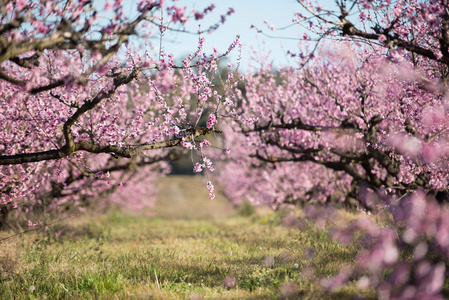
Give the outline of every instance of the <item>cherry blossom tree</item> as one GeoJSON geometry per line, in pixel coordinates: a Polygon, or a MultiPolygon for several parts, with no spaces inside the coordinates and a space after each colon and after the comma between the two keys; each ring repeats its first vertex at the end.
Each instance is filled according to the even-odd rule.
{"type": "MultiPolygon", "coordinates": [[[[134,186],[137,192],[139,180],[146,179],[142,186],[148,191],[156,190],[151,180],[168,172],[170,167],[163,161],[176,158],[183,147],[196,148],[195,138],[214,132],[218,113],[224,114],[221,96],[213,92],[213,81],[219,57],[225,56],[239,44],[238,37],[222,55],[216,51],[207,56],[202,50],[204,39],[200,36],[217,28],[234,10],[229,10],[218,23],[199,33],[198,49],[188,55],[180,66],[175,65],[173,55],[164,52],[160,47],[167,30],[185,31],[183,25],[191,20],[199,20],[214,10],[215,6],[211,5],[200,11],[188,10],[184,7],[152,0],[138,2],[134,18],[128,18],[121,0],[100,2],[83,0],[73,1],[18,1],[3,1],[0,7],[0,97],[2,113],[0,119],[0,210],[3,218],[15,207],[25,213],[36,207],[57,208],[69,203],[81,208],[93,198],[119,193],[125,186],[134,186]],[[204,126],[199,126],[201,117],[211,120],[204,126]],[[150,41],[157,36],[157,47],[150,41]]],[[[107,198],[109,202],[119,202],[115,196],[107,198]]],[[[141,203],[131,201],[131,205],[140,207],[141,203]]]]}
{"type": "MultiPolygon", "coordinates": [[[[381,57],[365,57],[362,65],[356,66],[350,61],[336,65],[337,58],[327,55],[327,59],[333,61],[309,60],[307,69],[281,69],[275,76],[271,69],[261,70],[255,74],[247,74],[245,90],[235,102],[242,102],[243,119],[238,120],[242,134],[237,152],[244,152],[243,158],[249,156],[248,164],[265,166],[273,173],[284,173],[287,168],[293,168],[289,174],[305,173],[310,179],[317,175],[322,183],[323,168],[310,169],[310,165],[300,162],[310,162],[337,172],[327,180],[332,182],[336,176],[345,182],[346,198],[358,199],[362,186],[400,196],[419,188],[425,189],[443,199],[447,193],[448,174],[447,169],[447,113],[444,104],[444,94],[420,88],[419,83],[409,78],[404,78],[405,66],[399,68],[381,57]]],[[[301,180],[303,193],[311,189],[309,180],[301,180]]],[[[328,184],[329,192],[323,192],[329,196],[334,194],[333,184],[328,184]]],[[[283,194],[276,193],[277,201],[282,201],[283,194]]],[[[292,187],[293,194],[301,190],[292,187]]],[[[367,203],[362,203],[366,206],[373,206],[367,203]]],[[[323,58],[326,53],[319,53],[323,58]]]]}
{"type": "MultiPolygon", "coordinates": [[[[373,288],[378,292],[379,299],[442,299],[447,296],[447,263],[449,252],[447,217],[449,186],[449,108],[447,84],[449,51],[449,6],[447,1],[363,1],[336,1],[334,7],[311,1],[298,1],[300,10],[294,14],[293,23],[311,31],[299,36],[300,51],[289,50],[289,55],[297,62],[291,67],[275,69],[263,58],[253,63],[262,66],[245,75],[244,88],[237,90],[232,100],[240,112],[224,130],[224,145],[234,145],[225,166],[217,168],[225,191],[235,203],[247,199],[255,204],[266,203],[275,208],[286,202],[337,201],[357,206],[369,214],[385,215],[388,221],[379,224],[368,218],[362,218],[339,228],[331,228],[330,233],[343,244],[354,243],[361,248],[355,266],[343,268],[339,274],[322,280],[323,287],[332,291],[338,290],[345,282],[356,281],[360,289],[373,288]]],[[[306,206],[304,211],[310,221],[321,226],[323,219],[332,216],[331,209],[306,206]]],[[[270,31],[276,28],[267,24],[270,31]]]]}
{"type": "MultiPolygon", "coordinates": [[[[296,195],[294,200],[301,200],[316,184],[309,184],[316,175],[322,181],[323,167],[334,171],[327,182],[334,182],[338,176],[343,188],[336,198],[334,187],[322,192],[326,197],[351,202],[358,201],[360,205],[373,208],[374,203],[366,203],[359,197],[367,189],[399,197],[420,188],[435,195],[441,201],[448,201],[448,111],[446,81],[447,67],[445,46],[447,9],[442,3],[420,4],[404,2],[387,6],[383,1],[378,8],[374,2],[352,2],[352,8],[359,14],[363,29],[371,25],[373,33],[363,33],[347,20],[348,2],[336,4],[340,10],[339,23],[331,19],[336,13],[314,4],[300,2],[313,19],[296,12],[294,22],[308,21],[314,34],[319,34],[321,45],[326,37],[340,41],[338,45],[315,46],[312,53],[298,55],[297,67],[274,70],[268,65],[246,76],[244,92],[236,93],[235,103],[241,103],[242,118],[233,121],[240,137],[228,137],[230,144],[240,143],[236,155],[247,162],[248,168],[259,165],[270,170],[270,174],[284,173],[287,167],[290,174],[306,173],[310,178],[292,186],[290,191],[278,185],[280,193],[273,192],[272,203],[279,203],[296,195]],[[405,34],[416,27],[420,29],[418,36],[429,35],[425,42],[420,39],[407,41],[415,46],[405,46],[404,41],[412,36],[405,34]],[[443,55],[429,55],[430,43],[443,55]],[[310,164],[301,162],[310,162],[321,167],[314,167],[314,171],[309,170],[310,164]],[[432,11],[432,16],[427,16],[427,11],[432,11]],[[372,24],[377,20],[383,20],[378,24],[372,24]],[[385,23],[386,29],[379,29],[385,23]],[[318,24],[312,22],[314,17],[318,24]],[[407,36],[400,37],[401,32],[407,36]]],[[[266,181],[262,178],[253,181],[264,186],[266,181]]]]}

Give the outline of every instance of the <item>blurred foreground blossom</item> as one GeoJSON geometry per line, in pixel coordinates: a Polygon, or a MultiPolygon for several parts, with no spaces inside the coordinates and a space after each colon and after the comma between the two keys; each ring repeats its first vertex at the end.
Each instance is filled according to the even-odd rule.
{"type": "Polygon", "coordinates": [[[297,297],[299,293],[299,289],[298,288],[294,283],[290,282],[287,282],[283,283],[280,289],[280,293],[279,298],[282,299],[286,299],[295,298],[297,297]]]}
{"type": "Polygon", "coordinates": [[[327,290],[331,291],[335,291],[340,289],[347,281],[352,272],[352,268],[348,266],[344,266],[337,275],[332,278],[326,278],[321,281],[322,286],[327,290]]]}
{"type": "Polygon", "coordinates": [[[274,258],[272,256],[268,256],[264,258],[263,263],[265,266],[269,267],[273,266],[274,262],[274,258]]]}
{"type": "Polygon", "coordinates": [[[378,290],[380,299],[445,299],[441,293],[447,279],[446,264],[449,258],[449,207],[439,204],[433,196],[419,190],[398,200],[392,198],[386,206],[388,216],[393,218],[394,224],[380,226],[370,218],[362,218],[352,222],[344,228],[332,230],[332,236],[347,245],[352,242],[358,243],[361,248],[356,259],[358,270],[342,269],[338,275],[329,279],[323,279],[322,283],[324,287],[330,290],[336,290],[363,270],[363,275],[358,280],[358,288],[363,289],[372,287],[378,290]],[[363,239],[354,239],[358,234],[362,234],[363,239]],[[411,257],[405,257],[400,253],[410,253],[411,257]]]}
{"type": "Polygon", "coordinates": [[[237,281],[234,277],[230,276],[228,276],[224,281],[224,286],[228,288],[232,288],[236,286],[237,282],[237,281]]]}

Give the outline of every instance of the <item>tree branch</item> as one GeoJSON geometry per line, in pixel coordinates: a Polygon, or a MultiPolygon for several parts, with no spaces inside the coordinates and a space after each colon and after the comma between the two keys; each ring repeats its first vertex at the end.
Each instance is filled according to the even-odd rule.
{"type": "MultiPolygon", "coordinates": [[[[130,158],[134,157],[143,151],[150,150],[174,147],[180,145],[182,140],[181,138],[175,138],[175,139],[147,144],[123,146],[109,145],[103,145],[95,144],[89,141],[73,142],[73,151],[69,151],[67,145],[55,150],[51,150],[33,153],[28,153],[6,156],[0,156],[0,165],[8,165],[29,163],[43,161],[59,159],[70,155],[78,151],[86,151],[92,153],[105,153],[110,154],[117,158],[120,157],[130,158]]],[[[205,127],[200,129],[196,129],[193,134],[188,136],[187,141],[192,139],[212,132],[212,129],[205,127]]]]}
{"type": "Polygon", "coordinates": [[[282,123],[275,123],[271,122],[266,125],[262,126],[256,126],[251,129],[242,129],[242,133],[258,132],[273,129],[296,129],[309,131],[314,132],[326,132],[324,131],[339,133],[355,133],[360,131],[355,128],[351,128],[331,126],[324,126],[304,124],[300,118],[296,118],[289,123],[280,122],[282,123]]]}
{"type": "Polygon", "coordinates": [[[394,36],[390,35],[389,33],[377,34],[369,33],[362,31],[358,29],[349,21],[345,20],[344,24],[341,27],[343,34],[360,37],[371,40],[378,40],[380,36],[385,35],[386,39],[383,43],[387,45],[404,48],[409,51],[423,56],[436,61],[449,65],[449,57],[443,55],[439,60],[433,51],[424,48],[394,36]]]}
{"type": "Polygon", "coordinates": [[[257,153],[250,156],[266,162],[272,163],[293,162],[304,162],[309,161],[318,164],[322,165],[330,169],[337,171],[344,171],[355,179],[359,181],[366,180],[366,176],[360,175],[356,170],[350,163],[345,160],[336,161],[318,160],[310,155],[303,155],[299,157],[272,157],[274,156],[265,157],[256,152],[257,153]]]}
{"type": "Polygon", "coordinates": [[[39,58],[42,54],[44,52],[40,51],[36,51],[32,56],[23,58],[16,57],[9,59],[13,62],[22,67],[29,68],[31,68],[31,66],[39,66],[39,58]]]}

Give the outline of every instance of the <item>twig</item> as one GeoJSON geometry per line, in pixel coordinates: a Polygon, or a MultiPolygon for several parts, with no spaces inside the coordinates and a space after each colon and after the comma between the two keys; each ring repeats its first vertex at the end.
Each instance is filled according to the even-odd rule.
{"type": "Polygon", "coordinates": [[[12,235],[5,238],[0,239],[0,243],[4,241],[22,234],[38,230],[55,224],[56,223],[57,223],[72,217],[74,216],[78,216],[80,214],[78,213],[79,214],[74,214],[67,216],[67,217],[56,220],[48,224],[43,226],[39,226],[32,229],[26,230],[12,235]]]}

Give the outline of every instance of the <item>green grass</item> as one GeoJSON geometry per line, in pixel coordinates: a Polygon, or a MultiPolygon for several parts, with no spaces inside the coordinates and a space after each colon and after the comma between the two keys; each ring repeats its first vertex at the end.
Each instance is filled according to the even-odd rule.
{"type": "MultiPolygon", "coordinates": [[[[350,299],[356,297],[375,298],[374,291],[367,291],[362,295],[355,287],[357,282],[352,282],[331,294],[323,291],[320,281],[337,274],[343,265],[352,265],[357,251],[356,247],[344,247],[334,242],[327,233],[307,224],[301,230],[281,226],[277,215],[242,217],[237,216],[220,220],[174,220],[146,217],[134,217],[116,213],[105,216],[92,218],[80,217],[65,224],[54,225],[53,232],[63,231],[58,239],[52,239],[53,233],[30,233],[0,244],[0,299],[164,299],[237,298],[246,299],[253,298],[275,299],[288,297],[306,299],[350,299]]],[[[1,236],[8,235],[4,231],[1,236]]]]}

